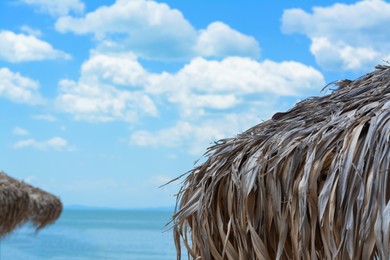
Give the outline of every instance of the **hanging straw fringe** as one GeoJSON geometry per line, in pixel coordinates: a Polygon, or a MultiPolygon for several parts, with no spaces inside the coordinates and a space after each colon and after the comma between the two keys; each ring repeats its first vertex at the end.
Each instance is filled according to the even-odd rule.
{"type": "Polygon", "coordinates": [[[34,187],[26,183],[17,180],[9,176],[2,172],[0,172],[0,238],[26,222],[30,222],[39,230],[58,219],[62,211],[62,203],[57,197],[42,190],[34,187]]]}

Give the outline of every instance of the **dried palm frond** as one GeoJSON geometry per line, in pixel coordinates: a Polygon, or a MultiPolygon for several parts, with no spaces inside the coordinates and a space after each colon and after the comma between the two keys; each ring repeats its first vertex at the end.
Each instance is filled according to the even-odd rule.
{"type": "Polygon", "coordinates": [[[2,172],[0,172],[0,237],[4,236],[22,224],[29,221],[39,229],[40,229],[53,222],[58,219],[62,211],[62,203],[57,197],[23,182],[17,180],[9,176],[2,172]]]}
{"type": "Polygon", "coordinates": [[[207,161],[189,172],[178,195],[177,207],[172,219],[176,247],[180,258],[180,244],[185,245],[190,258],[198,259],[390,259],[390,66],[377,66],[376,70],[346,84],[326,96],[309,98],[299,103],[285,113],[279,113],[270,120],[262,123],[233,138],[221,140],[207,150],[207,161]]]}

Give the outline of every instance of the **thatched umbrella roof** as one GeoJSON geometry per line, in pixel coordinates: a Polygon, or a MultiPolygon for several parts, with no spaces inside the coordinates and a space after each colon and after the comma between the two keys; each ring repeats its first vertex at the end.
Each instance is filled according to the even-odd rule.
{"type": "Polygon", "coordinates": [[[56,197],[40,189],[15,179],[0,171],[0,237],[6,235],[20,225],[26,222],[30,222],[39,229],[42,228],[58,219],[62,211],[62,202],[56,197]]]}
{"type": "Polygon", "coordinates": [[[275,114],[273,118],[254,127],[235,137],[219,141],[207,151],[207,161],[189,172],[178,195],[178,203],[173,219],[176,246],[179,253],[181,243],[185,245],[191,257],[206,259],[390,259],[390,66],[377,66],[376,70],[353,81],[343,80],[335,83],[340,87],[327,96],[309,98],[297,104],[287,112],[275,114]]]}

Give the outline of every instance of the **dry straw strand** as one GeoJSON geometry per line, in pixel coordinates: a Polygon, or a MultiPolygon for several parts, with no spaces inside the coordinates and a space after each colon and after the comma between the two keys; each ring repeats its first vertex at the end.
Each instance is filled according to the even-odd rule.
{"type": "Polygon", "coordinates": [[[390,180],[389,176],[390,158],[390,66],[378,65],[374,71],[354,80],[345,80],[333,82],[340,87],[327,96],[307,98],[286,112],[275,114],[272,119],[255,126],[235,137],[221,140],[206,151],[207,160],[188,173],[178,194],[176,210],[172,218],[174,237],[179,259],[182,244],[187,249],[189,258],[202,259],[390,259],[390,180]]]}
{"type": "Polygon", "coordinates": [[[24,182],[15,179],[7,175],[3,172],[0,172],[0,237],[8,234],[19,226],[27,222],[31,222],[38,230],[53,222],[58,219],[62,211],[62,204],[59,198],[40,189],[32,186],[24,182]]]}

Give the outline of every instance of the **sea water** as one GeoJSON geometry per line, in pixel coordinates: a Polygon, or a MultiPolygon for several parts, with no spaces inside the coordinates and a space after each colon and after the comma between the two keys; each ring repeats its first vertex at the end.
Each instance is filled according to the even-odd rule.
{"type": "Polygon", "coordinates": [[[165,210],[133,210],[129,211],[119,210],[65,210],[57,222],[38,232],[31,227],[25,226],[18,229],[0,241],[0,260],[34,260],[51,259],[55,260],[110,259],[128,259],[153,260],[176,259],[176,253],[171,230],[164,232],[171,216],[172,212],[165,210]]]}

